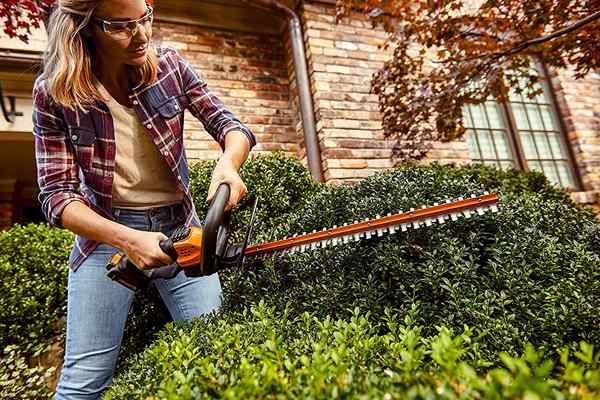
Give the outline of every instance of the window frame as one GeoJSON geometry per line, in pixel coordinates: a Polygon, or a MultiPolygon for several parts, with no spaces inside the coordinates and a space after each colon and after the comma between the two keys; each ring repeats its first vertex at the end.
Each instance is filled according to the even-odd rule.
{"type": "MultiPolygon", "coordinates": [[[[583,186],[581,176],[575,162],[575,155],[568,139],[566,127],[561,110],[558,105],[555,91],[551,81],[549,72],[545,65],[539,63],[538,69],[544,90],[548,91],[547,95],[548,101],[557,123],[560,143],[566,150],[567,165],[573,178],[574,187],[563,187],[563,190],[570,192],[581,191],[583,186]]],[[[515,168],[524,171],[530,171],[528,166],[519,132],[511,105],[510,98],[503,102],[496,99],[496,103],[505,121],[507,137],[510,149],[514,156],[514,160],[515,168]]],[[[474,139],[479,140],[476,136],[474,139]]]]}

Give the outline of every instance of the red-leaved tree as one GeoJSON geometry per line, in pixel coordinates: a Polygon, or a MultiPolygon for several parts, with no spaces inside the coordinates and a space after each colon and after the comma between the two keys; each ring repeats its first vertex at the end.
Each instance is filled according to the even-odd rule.
{"type": "Polygon", "coordinates": [[[17,37],[24,42],[28,43],[32,28],[40,28],[40,22],[44,20],[44,9],[56,1],[54,0],[41,0],[37,1],[27,0],[0,0],[0,22],[4,26],[3,31],[11,38],[17,37]]]}
{"type": "Polygon", "coordinates": [[[600,0],[337,0],[338,21],[353,11],[366,12],[374,26],[382,26],[390,35],[385,47],[393,50],[393,56],[372,79],[372,91],[378,95],[385,136],[395,139],[394,156],[402,160],[423,158],[433,141],[450,141],[464,134],[462,109],[465,104],[478,104],[490,97],[505,101],[510,91],[523,92],[532,97],[539,94],[537,63],[556,68],[571,66],[577,79],[600,67],[600,0]]]}

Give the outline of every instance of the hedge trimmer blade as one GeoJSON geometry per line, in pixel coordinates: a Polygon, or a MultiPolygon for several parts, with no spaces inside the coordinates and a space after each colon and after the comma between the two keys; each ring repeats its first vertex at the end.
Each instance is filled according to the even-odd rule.
{"type": "Polygon", "coordinates": [[[436,203],[430,207],[424,206],[420,209],[413,209],[395,214],[390,213],[385,217],[378,216],[372,220],[368,218],[364,220],[320,230],[315,230],[310,233],[295,234],[284,239],[248,246],[244,251],[245,256],[273,253],[277,252],[290,253],[329,247],[353,241],[358,241],[406,231],[432,225],[436,223],[442,224],[448,221],[455,221],[460,217],[469,218],[474,215],[482,215],[488,212],[497,212],[499,199],[497,194],[485,192],[482,196],[473,195],[469,198],[460,197],[453,201],[449,200],[441,204],[436,203]]]}

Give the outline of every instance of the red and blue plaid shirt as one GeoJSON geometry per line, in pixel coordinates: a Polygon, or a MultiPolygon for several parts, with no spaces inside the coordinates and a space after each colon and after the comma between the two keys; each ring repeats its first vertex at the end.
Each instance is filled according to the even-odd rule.
{"type": "MultiPolygon", "coordinates": [[[[81,201],[104,217],[113,220],[112,207],[112,189],[114,174],[116,149],[113,120],[108,108],[104,102],[98,101],[85,112],[81,110],[71,110],[56,103],[47,92],[42,75],[35,82],[33,93],[33,120],[38,182],[40,189],[39,199],[45,216],[52,225],[62,228],[61,215],[66,205],[73,201],[81,201]]],[[[190,190],[188,165],[183,142],[184,109],[188,109],[203,125],[207,132],[224,148],[226,133],[235,130],[243,132],[247,136],[251,149],[256,143],[255,135],[230,112],[215,95],[210,92],[206,83],[188,62],[172,48],[156,48],[158,60],[158,79],[154,84],[134,88],[130,96],[134,109],[178,183],[178,187],[184,193],[183,204],[186,215],[186,224],[199,226],[200,222],[195,210],[190,190]]],[[[69,262],[70,266],[74,271],[99,243],[77,234],[69,262]]]]}

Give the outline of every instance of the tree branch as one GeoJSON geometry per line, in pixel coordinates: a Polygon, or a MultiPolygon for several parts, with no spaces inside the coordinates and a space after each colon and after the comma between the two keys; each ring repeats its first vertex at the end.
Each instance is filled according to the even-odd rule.
{"type": "Polygon", "coordinates": [[[488,54],[484,54],[472,57],[464,58],[452,58],[441,61],[438,63],[459,62],[465,62],[490,57],[493,59],[498,59],[505,56],[509,56],[520,52],[531,46],[543,43],[572,32],[588,24],[600,19],[600,10],[572,24],[549,34],[523,42],[504,51],[488,54]]]}

